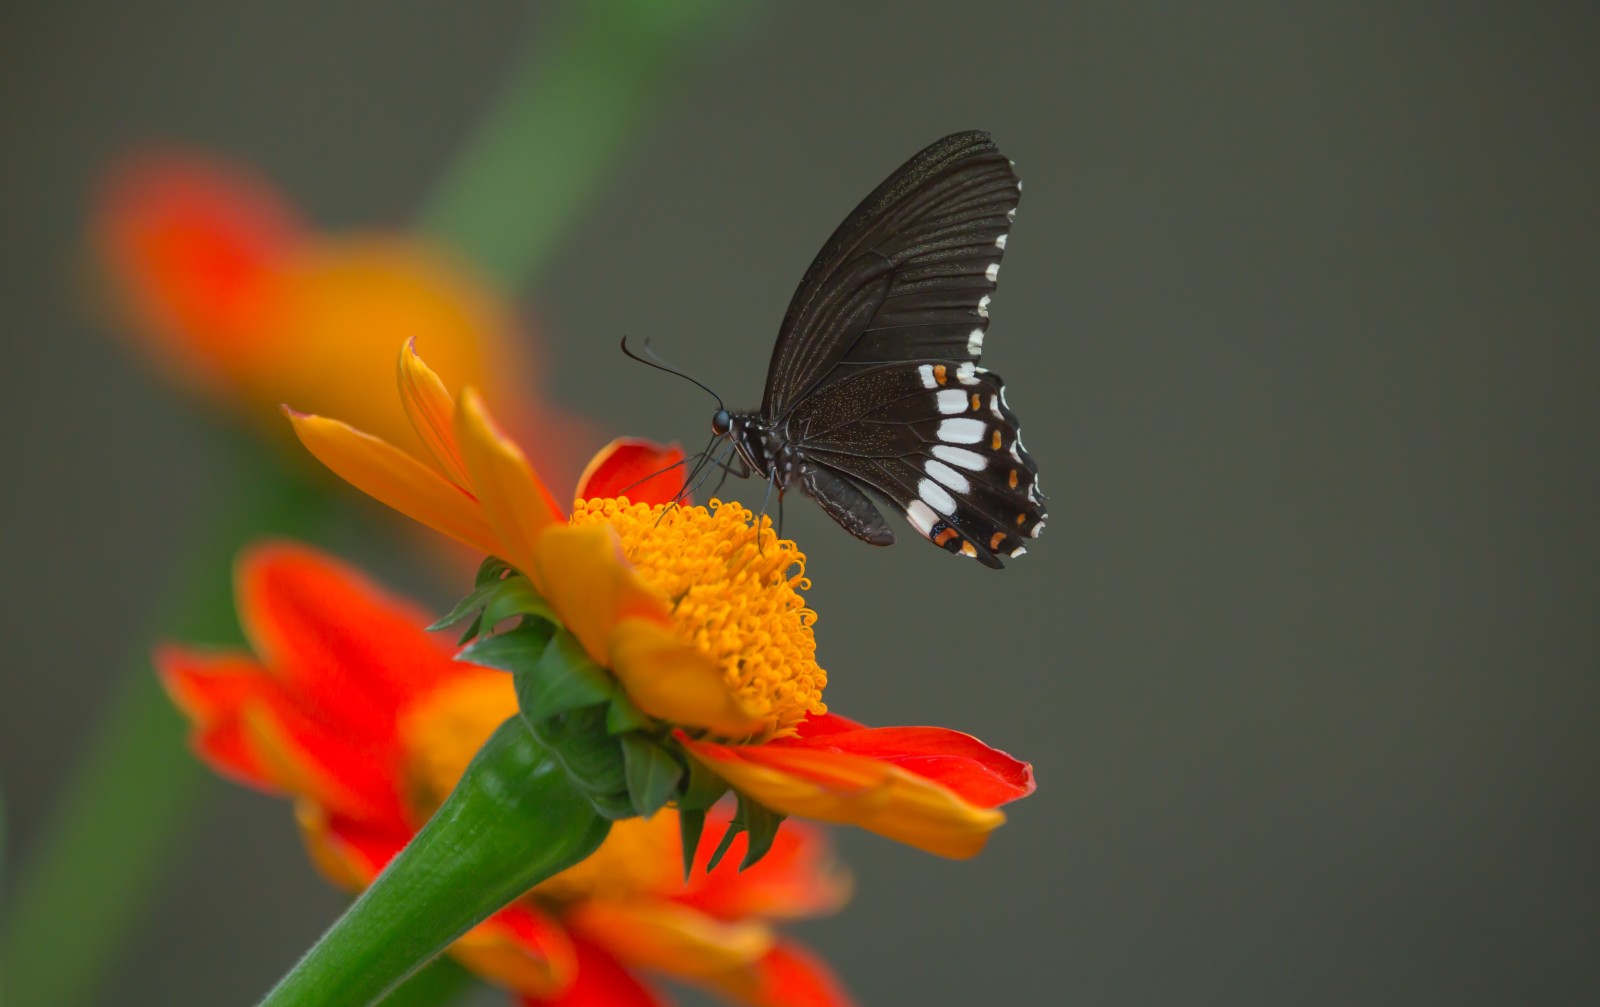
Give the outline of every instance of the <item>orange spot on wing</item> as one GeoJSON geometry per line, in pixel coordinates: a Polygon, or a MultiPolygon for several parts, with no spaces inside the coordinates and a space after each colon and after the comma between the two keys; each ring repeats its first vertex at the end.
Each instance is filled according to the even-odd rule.
{"type": "Polygon", "coordinates": [[[970,541],[963,541],[961,544],[961,552],[968,557],[976,557],[976,549],[970,541]]]}
{"type": "Polygon", "coordinates": [[[991,538],[990,549],[992,551],[998,550],[1005,537],[1005,532],[996,531],[991,538]]]}
{"type": "Polygon", "coordinates": [[[1020,527],[1025,524],[1027,515],[1024,513],[1019,513],[1016,520],[1016,524],[1020,527]]]}
{"type": "Polygon", "coordinates": [[[1009,484],[1011,488],[1016,489],[1019,482],[1018,470],[1012,469],[1009,475],[1009,484]]]}
{"type": "Polygon", "coordinates": [[[937,534],[933,539],[934,543],[942,547],[953,539],[959,537],[959,533],[953,528],[948,527],[937,534]]]}
{"type": "Polygon", "coordinates": [[[971,397],[971,407],[973,411],[979,411],[981,407],[981,396],[974,392],[971,397]]]}
{"type": "Polygon", "coordinates": [[[937,383],[942,386],[946,383],[947,377],[947,370],[945,365],[939,364],[934,367],[933,372],[937,383]]]}
{"type": "Polygon", "coordinates": [[[1001,449],[1002,445],[1002,435],[998,429],[994,431],[992,438],[992,449],[997,451],[1001,449]]]}

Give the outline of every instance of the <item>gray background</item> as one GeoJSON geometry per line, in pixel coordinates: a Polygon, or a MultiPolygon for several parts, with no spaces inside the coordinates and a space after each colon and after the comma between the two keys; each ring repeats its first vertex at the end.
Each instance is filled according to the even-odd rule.
{"type": "MultiPolygon", "coordinates": [[[[710,406],[700,393],[620,360],[618,334],[644,335],[740,403],[756,403],[775,325],[805,264],[841,216],[902,158],[945,131],[992,129],[1027,181],[988,340],[1052,495],[1050,535],[998,575],[916,543],[869,551],[805,506],[789,506],[790,529],[809,551],[831,705],[865,721],[956,725],[1036,763],[1040,786],[977,862],[952,864],[857,833],[840,835],[860,892],[845,916],[803,928],[865,1003],[1594,1003],[1600,996],[1596,411],[1600,334],[1596,17],[1560,7],[1220,4],[1186,12],[1126,4],[793,4],[765,8],[680,83],[526,307],[550,333],[561,397],[618,430],[699,442],[710,406]]],[[[248,158],[329,227],[405,220],[480,107],[530,19],[514,2],[206,5],[150,0],[7,7],[0,33],[0,289],[4,289],[5,671],[0,674],[0,772],[23,853],[208,489],[209,449],[191,414],[103,336],[78,285],[84,196],[100,164],[124,144],[155,135],[248,158]]],[[[333,916],[342,900],[311,874],[282,803],[219,783],[104,1003],[241,1004],[257,996],[333,916]]]]}

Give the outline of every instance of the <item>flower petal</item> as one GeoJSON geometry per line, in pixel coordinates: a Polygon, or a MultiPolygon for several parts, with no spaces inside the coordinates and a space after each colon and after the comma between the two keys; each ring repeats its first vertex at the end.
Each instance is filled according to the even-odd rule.
{"type": "Polygon", "coordinates": [[[854,724],[854,729],[783,739],[773,742],[780,749],[842,752],[883,761],[940,784],[979,807],[991,808],[1032,794],[1036,787],[1031,766],[987,745],[969,734],[938,727],[865,728],[854,724]]]}
{"type": "Polygon", "coordinates": [[[562,993],[547,997],[523,997],[518,1000],[521,1007],[668,1007],[669,1001],[645,986],[609,954],[587,941],[573,936],[572,944],[576,954],[577,967],[571,983],[562,993]]]}
{"type": "Polygon", "coordinates": [[[513,903],[470,930],[451,946],[450,953],[479,976],[528,996],[548,996],[567,989],[577,976],[579,961],[571,939],[560,923],[526,901],[513,903]]]}
{"type": "Polygon", "coordinates": [[[441,379],[417,354],[414,338],[407,341],[402,349],[399,360],[399,387],[402,406],[411,425],[433,459],[438,470],[457,486],[463,489],[470,485],[470,479],[457,444],[453,423],[455,402],[441,379]]]}
{"type": "Polygon", "coordinates": [[[590,899],[573,905],[565,918],[570,927],[630,967],[649,968],[680,977],[705,978],[753,964],[769,952],[775,939],[769,928],[756,921],[723,922],[684,906],[657,900],[617,901],[590,899]]]}
{"type": "Polygon", "coordinates": [[[575,496],[576,500],[625,497],[631,502],[652,505],[667,503],[675,499],[684,484],[683,473],[674,471],[683,463],[684,453],[677,444],[663,446],[651,441],[635,438],[618,438],[601,449],[589,463],[579,480],[575,496]]]}
{"type": "Polygon", "coordinates": [[[705,654],[681,640],[671,628],[643,618],[627,618],[618,623],[611,642],[610,667],[628,695],[641,710],[669,723],[705,728],[723,736],[742,737],[756,733],[764,726],[728,687],[720,668],[705,654]]]}
{"type": "Polygon", "coordinates": [[[756,1007],[853,1007],[854,1002],[838,979],[820,958],[796,942],[781,941],[751,969],[740,970],[712,980],[711,984],[733,1000],[756,1007]]]}
{"type": "Polygon", "coordinates": [[[406,827],[394,828],[377,827],[341,816],[330,815],[326,809],[312,801],[302,800],[295,803],[295,816],[312,861],[335,885],[350,891],[362,891],[410,839],[412,830],[406,827]]]}
{"type": "Polygon", "coordinates": [[[824,747],[799,739],[785,739],[758,745],[731,746],[695,740],[678,731],[679,742],[729,783],[778,811],[804,818],[853,825],[938,855],[961,859],[977,855],[994,829],[1004,822],[1004,814],[968,800],[945,786],[898,765],[882,755],[865,755],[824,747]]]}
{"type": "Polygon", "coordinates": [[[392,742],[393,726],[401,707],[416,698],[419,690],[432,688],[463,673],[463,666],[453,662],[447,641],[424,632],[430,616],[417,605],[389,594],[353,569],[316,550],[283,541],[254,546],[241,553],[236,565],[236,597],[241,625],[256,654],[286,686],[344,734],[363,733],[392,742]]]}
{"type": "Polygon", "coordinates": [[[563,515],[517,446],[499,431],[478,394],[467,388],[457,403],[454,424],[456,438],[470,476],[474,493],[496,534],[497,547],[485,550],[511,563],[538,584],[534,558],[534,544],[543,530],[564,521],[563,515]]]}
{"type": "Polygon", "coordinates": [[[475,499],[440,474],[386,442],[332,419],[285,410],[301,442],[318,460],[350,484],[401,513],[486,554],[498,554],[498,539],[475,499]]]}

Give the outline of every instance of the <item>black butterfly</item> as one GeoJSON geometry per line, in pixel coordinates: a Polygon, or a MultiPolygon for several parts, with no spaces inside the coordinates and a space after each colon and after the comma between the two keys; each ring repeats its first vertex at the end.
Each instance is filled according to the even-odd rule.
{"type": "Polygon", "coordinates": [[[746,474],[758,472],[781,494],[796,485],[848,532],[873,545],[891,545],[894,535],[867,492],[892,500],[920,534],[949,551],[1000,569],[1000,555],[1020,556],[1025,538],[1039,537],[1046,517],[1033,460],[1024,449],[999,376],[977,365],[989,320],[989,306],[1022,184],[986,132],[970,131],[947,136],[919,152],[874,190],[840,225],[807,270],[790,304],[774,347],[761,411],[736,414],[720,407],[712,419],[712,431],[731,440],[746,474]]]}

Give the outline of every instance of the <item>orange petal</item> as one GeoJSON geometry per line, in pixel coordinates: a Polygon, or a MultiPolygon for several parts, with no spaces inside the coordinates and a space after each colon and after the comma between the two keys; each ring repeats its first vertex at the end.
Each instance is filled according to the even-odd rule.
{"type": "Polygon", "coordinates": [[[853,1007],[854,1002],[838,979],[821,959],[804,947],[789,941],[781,941],[753,966],[712,980],[711,984],[730,999],[755,1007],[853,1007]]]}
{"type": "Polygon", "coordinates": [[[335,420],[285,410],[300,440],[315,457],[347,482],[390,507],[438,531],[487,554],[499,554],[497,537],[475,499],[437,472],[389,444],[335,420]]]}
{"type": "Polygon", "coordinates": [[[573,982],[579,965],[572,942],[562,925],[526,901],[513,903],[470,930],[451,946],[450,953],[469,969],[487,979],[527,996],[547,996],[561,992],[573,982]]]}
{"type": "Polygon", "coordinates": [[[752,964],[769,952],[775,938],[765,925],[752,921],[722,922],[687,907],[656,899],[621,902],[592,899],[574,905],[565,919],[574,930],[598,944],[628,966],[653,969],[681,977],[707,977],[752,964]]]}
{"type": "Polygon", "coordinates": [[[295,816],[308,852],[315,866],[336,885],[350,891],[360,891],[366,888],[396,854],[404,847],[411,837],[411,828],[375,828],[331,813],[313,801],[301,800],[295,803],[295,816]]]}
{"type": "Polygon", "coordinates": [[[520,1007],[667,1007],[668,1001],[645,986],[612,956],[592,943],[573,935],[572,944],[576,954],[577,970],[569,986],[559,994],[546,997],[521,997],[518,1001],[520,1007]]]}
{"type": "Polygon", "coordinates": [[[589,463],[577,483],[576,500],[625,497],[631,502],[655,505],[673,501],[684,484],[684,473],[677,471],[684,459],[682,448],[675,444],[664,446],[651,441],[635,438],[618,438],[601,449],[589,463]]]}
{"type": "Polygon", "coordinates": [[[402,405],[413,428],[431,455],[437,467],[450,481],[463,488],[470,486],[470,479],[458,447],[453,426],[455,402],[440,378],[416,353],[415,340],[411,339],[403,346],[399,360],[399,386],[402,405]]]}
{"type": "Polygon", "coordinates": [[[962,859],[978,854],[989,834],[1006,820],[1001,812],[971,804],[946,787],[875,758],[837,752],[784,748],[775,744],[730,746],[691,739],[681,731],[676,734],[687,749],[735,787],[781,813],[822,821],[852,825],[938,855],[962,859]]]}
{"type": "Polygon", "coordinates": [[[470,475],[472,488],[497,537],[499,548],[486,550],[506,560],[538,583],[533,546],[542,530],[564,522],[564,517],[516,444],[501,434],[477,393],[467,388],[457,404],[454,422],[456,439],[470,475]]]}

